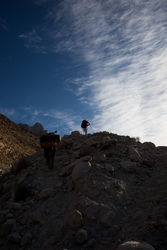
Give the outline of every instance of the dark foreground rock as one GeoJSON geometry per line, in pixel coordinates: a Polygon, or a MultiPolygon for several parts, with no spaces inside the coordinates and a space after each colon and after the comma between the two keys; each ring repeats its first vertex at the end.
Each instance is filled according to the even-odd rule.
{"type": "Polygon", "coordinates": [[[97,133],[86,136],[74,131],[70,136],[64,136],[55,156],[55,162],[53,170],[48,169],[42,154],[29,157],[27,163],[22,159],[20,167],[14,171],[2,172],[0,178],[0,250],[7,250],[56,250],[61,250],[65,249],[72,250],[88,249],[103,250],[167,250],[167,184],[166,180],[167,172],[167,147],[157,147],[152,143],[141,143],[132,138],[125,136],[120,136],[106,132],[97,133]]]}

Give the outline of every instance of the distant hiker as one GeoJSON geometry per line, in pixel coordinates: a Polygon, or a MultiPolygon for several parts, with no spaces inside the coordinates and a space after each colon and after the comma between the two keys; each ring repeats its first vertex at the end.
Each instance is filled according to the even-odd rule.
{"type": "Polygon", "coordinates": [[[47,164],[49,169],[53,169],[54,165],[54,158],[56,150],[56,146],[61,140],[61,136],[56,134],[57,132],[57,131],[50,133],[47,131],[45,131],[45,134],[41,136],[40,141],[41,146],[44,150],[44,156],[46,159],[46,164],[47,164]]]}
{"type": "Polygon", "coordinates": [[[81,128],[82,128],[85,134],[86,136],[88,131],[88,126],[91,124],[86,120],[83,120],[81,124],[81,128]]]}

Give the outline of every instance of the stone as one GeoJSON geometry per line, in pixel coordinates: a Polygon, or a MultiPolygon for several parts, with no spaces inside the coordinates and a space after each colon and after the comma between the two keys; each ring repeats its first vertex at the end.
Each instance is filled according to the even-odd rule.
{"type": "Polygon", "coordinates": [[[28,233],[24,234],[21,240],[21,246],[25,246],[29,244],[32,240],[32,236],[31,233],[27,232],[28,233]]]}
{"type": "Polygon", "coordinates": [[[89,240],[87,244],[88,247],[94,247],[95,243],[96,245],[96,240],[93,238],[89,240]]]}
{"type": "Polygon", "coordinates": [[[80,149],[79,154],[81,156],[90,155],[92,153],[93,149],[91,146],[87,145],[84,146],[80,149]]]}
{"type": "Polygon", "coordinates": [[[105,163],[104,168],[108,171],[112,173],[114,173],[115,169],[110,163],[105,163]]]}
{"type": "Polygon", "coordinates": [[[12,187],[12,183],[8,182],[6,183],[4,183],[2,187],[3,191],[3,193],[6,193],[12,190],[13,186],[12,187]]]}
{"type": "Polygon", "coordinates": [[[9,209],[20,211],[18,210],[21,210],[22,207],[20,203],[14,202],[9,203],[9,207],[8,205],[9,209]]]}
{"type": "Polygon", "coordinates": [[[120,162],[120,164],[121,168],[125,171],[123,172],[130,173],[136,173],[136,163],[129,160],[124,160],[120,162]]]}
{"type": "Polygon", "coordinates": [[[51,188],[47,188],[43,190],[39,193],[39,198],[38,196],[39,200],[41,200],[47,199],[53,196],[54,194],[54,190],[51,188]]]}
{"type": "Polygon", "coordinates": [[[110,137],[111,136],[104,136],[102,140],[102,142],[105,144],[107,144],[113,141],[112,140],[110,137]]]}
{"type": "Polygon", "coordinates": [[[72,131],[71,134],[73,136],[80,136],[81,135],[79,131],[72,131]]]}
{"type": "Polygon", "coordinates": [[[15,219],[10,219],[8,220],[4,223],[0,225],[0,236],[4,236],[9,234],[14,226],[15,226],[16,222],[15,219]]]}
{"type": "Polygon", "coordinates": [[[33,224],[39,224],[41,221],[41,216],[39,212],[37,211],[38,212],[34,212],[30,213],[29,218],[29,222],[33,224]]]}
{"type": "Polygon", "coordinates": [[[8,234],[7,240],[12,243],[20,243],[21,239],[21,238],[20,234],[16,232],[17,233],[13,233],[9,235],[8,234]]]}
{"type": "Polygon", "coordinates": [[[57,188],[63,187],[63,182],[61,181],[57,181],[55,185],[56,189],[57,188]]]}
{"type": "Polygon", "coordinates": [[[133,241],[128,241],[126,242],[125,242],[119,245],[116,250],[155,250],[155,248],[149,244],[145,242],[133,241]]]}
{"type": "Polygon", "coordinates": [[[1,210],[0,213],[0,222],[5,220],[7,212],[6,210],[1,210]]]}
{"type": "Polygon", "coordinates": [[[87,155],[83,157],[81,157],[81,158],[76,160],[67,166],[66,167],[66,174],[69,175],[71,174],[76,165],[82,162],[87,162],[92,160],[92,156],[87,155]]]}
{"type": "Polygon", "coordinates": [[[72,175],[72,179],[74,182],[78,179],[83,179],[91,169],[91,163],[89,162],[81,162],[77,164],[73,170],[72,175]]]}
{"type": "Polygon", "coordinates": [[[58,175],[61,177],[66,176],[66,168],[64,167],[62,167],[58,175]]]}
{"type": "Polygon", "coordinates": [[[151,168],[152,168],[154,164],[152,160],[150,159],[143,159],[143,164],[148,167],[151,168]]]}
{"type": "Polygon", "coordinates": [[[145,150],[154,150],[156,147],[154,143],[150,142],[145,142],[142,144],[142,148],[145,150]]]}
{"type": "Polygon", "coordinates": [[[104,214],[100,219],[100,221],[101,225],[105,227],[106,228],[107,228],[111,227],[112,219],[112,214],[108,212],[109,213],[104,214]]]}
{"type": "Polygon", "coordinates": [[[76,241],[78,244],[82,244],[86,242],[88,238],[88,235],[86,230],[84,229],[79,229],[77,233],[76,234],[75,239],[76,237],[76,241]]]}
{"type": "Polygon", "coordinates": [[[142,162],[142,158],[140,154],[137,149],[131,146],[130,148],[129,146],[129,156],[131,161],[140,162],[141,163],[142,162]]]}
{"type": "Polygon", "coordinates": [[[98,153],[97,155],[97,152],[94,156],[94,160],[99,163],[107,161],[106,160],[106,154],[102,153],[98,153]]]}
{"type": "Polygon", "coordinates": [[[13,171],[16,175],[17,174],[23,170],[24,169],[28,168],[30,166],[30,162],[27,160],[23,158],[19,159],[13,166],[13,171]]]}
{"type": "Polygon", "coordinates": [[[67,214],[66,223],[67,225],[71,227],[81,227],[83,223],[83,218],[82,213],[78,210],[74,209],[76,210],[72,210],[67,214]]]}

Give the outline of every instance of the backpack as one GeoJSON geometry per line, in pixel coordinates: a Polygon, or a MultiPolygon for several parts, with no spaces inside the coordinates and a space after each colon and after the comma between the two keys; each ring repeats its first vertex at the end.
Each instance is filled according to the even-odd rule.
{"type": "Polygon", "coordinates": [[[90,123],[86,120],[83,120],[81,124],[82,129],[83,128],[86,128],[88,123],[90,123]]]}
{"type": "Polygon", "coordinates": [[[41,136],[40,141],[41,147],[44,148],[50,146],[56,146],[56,143],[60,143],[61,141],[61,136],[56,134],[50,133],[49,134],[41,136]]]}

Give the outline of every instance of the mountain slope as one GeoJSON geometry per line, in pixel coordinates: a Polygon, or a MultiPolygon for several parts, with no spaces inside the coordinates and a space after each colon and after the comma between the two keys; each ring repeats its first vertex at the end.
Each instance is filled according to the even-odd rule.
{"type": "Polygon", "coordinates": [[[67,249],[72,250],[88,249],[103,250],[116,250],[120,243],[132,240],[139,241],[145,241],[154,247],[148,249],[167,250],[167,222],[166,218],[167,212],[166,202],[167,192],[167,184],[166,180],[167,172],[167,151],[166,147],[156,147],[152,142],[140,143],[127,136],[120,136],[106,132],[97,133],[86,136],[82,135],[78,132],[73,132],[68,136],[64,136],[58,148],[55,158],[55,165],[53,170],[49,170],[42,155],[33,156],[28,158],[29,166],[14,175],[13,172],[0,176],[0,248],[3,250],[15,250],[19,249],[36,250],[54,249],[59,250],[67,249]]]}
{"type": "Polygon", "coordinates": [[[24,130],[28,130],[28,131],[33,133],[39,136],[43,135],[45,130],[44,129],[42,125],[38,122],[37,122],[32,126],[30,126],[26,124],[21,124],[23,123],[18,124],[20,127],[26,129],[24,130]]]}
{"type": "Polygon", "coordinates": [[[36,136],[30,132],[27,131],[21,128],[13,122],[8,119],[8,118],[1,114],[0,115],[0,163],[1,169],[5,168],[9,168],[10,166],[11,165],[21,157],[24,156],[24,157],[29,156],[35,153],[40,150],[39,141],[39,137],[36,136]]]}

